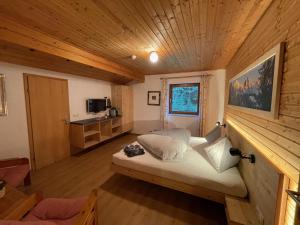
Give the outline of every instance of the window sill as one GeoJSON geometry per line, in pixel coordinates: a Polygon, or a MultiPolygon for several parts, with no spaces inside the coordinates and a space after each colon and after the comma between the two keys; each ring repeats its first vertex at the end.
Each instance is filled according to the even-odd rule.
{"type": "Polygon", "coordinates": [[[177,117],[199,117],[199,115],[187,114],[168,114],[168,117],[174,117],[172,116],[177,117]]]}

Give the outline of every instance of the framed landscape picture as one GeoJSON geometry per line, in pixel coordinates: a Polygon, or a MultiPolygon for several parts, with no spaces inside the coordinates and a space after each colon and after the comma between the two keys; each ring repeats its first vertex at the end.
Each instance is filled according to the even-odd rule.
{"type": "Polygon", "coordinates": [[[275,119],[278,118],[278,112],[280,92],[282,74],[283,60],[284,44],[280,43],[257,60],[240,73],[232,78],[229,82],[228,106],[236,109],[255,114],[256,115],[275,119]]]}
{"type": "Polygon", "coordinates": [[[160,104],[160,93],[162,92],[158,91],[148,91],[148,99],[147,104],[150,105],[159,106],[160,104]]]}

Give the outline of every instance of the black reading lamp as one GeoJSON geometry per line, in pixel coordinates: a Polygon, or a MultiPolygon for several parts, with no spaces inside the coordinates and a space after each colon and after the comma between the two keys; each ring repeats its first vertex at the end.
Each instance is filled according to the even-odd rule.
{"type": "Polygon", "coordinates": [[[217,123],[216,121],[216,126],[220,128],[222,127],[226,128],[226,124],[222,124],[222,123],[218,121],[217,123]]]}
{"type": "Polygon", "coordinates": [[[233,156],[240,156],[242,160],[243,159],[248,159],[250,163],[255,163],[255,155],[251,154],[247,155],[243,154],[239,149],[235,148],[230,148],[230,154],[233,156]]]}
{"type": "MultiPolygon", "coordinates": [[[[300,210],[300,192],[296,192],[291,190],[286,190],[286,191],[290,197],[294,200],[299,208],[300,210]]],[[[300,212],[298,215],[300,219],[300,212]]]]}

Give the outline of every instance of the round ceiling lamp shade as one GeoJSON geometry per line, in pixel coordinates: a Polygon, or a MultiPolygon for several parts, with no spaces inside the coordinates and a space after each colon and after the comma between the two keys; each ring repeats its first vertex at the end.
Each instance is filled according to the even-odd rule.
{"type": "Polygon", "coordinates": [[[155,63],[158,62],[159,58],[159,57],[157,53],[158,52],[153,51],[151,52],[150,53],[149,58],[151,63],[155,63]]]}

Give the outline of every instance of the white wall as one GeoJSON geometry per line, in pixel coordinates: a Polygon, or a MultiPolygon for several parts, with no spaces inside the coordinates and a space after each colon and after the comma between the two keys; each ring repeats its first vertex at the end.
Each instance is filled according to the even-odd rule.
{"type": "MultiPolygon", "coordinates": [[[[151,106],[147,105],[147,91],[161,91],[161,77],[191,76],[206,73],[213,74],[209,82],[208,104],[207,113],[207,123],[206,130],[208,131],[214,128],[216,121],[223,121],[224,107],[225,83],[225,70],[216,70],[212,71],[196,72],[170,74],[152,75],[146,75],[144,83],[133,84],[134,106],[134,133],[141,134],[154,130],[160,130],[160,106],[151,106]]],[[[192,135],[197,136],[199,127],[199,120],[198,116],[169,115],[168,119],[170,123],[170,127],[181,127],[191,129],[192,135]]],[[[180,83],[199,82],[199,78],[193,78],[173,79],[169,80],[169,83],[180,83]]]]}
{"type": "Polygon", "coordinates": [[[86,114],[85,101],[88,98],[96,98],[111,97],[111,86],[109,82],[76,76],[45,70],[11,64],[0,62],[0,74],[6,75],[6,87],[8,106],[8,116],[4,117],[0,117],[0,159],[11,157],[29,157],[29,148],[27,127],[24,88],[23,79],[23,73],[33,74],[46,76],[63,78],[68,80],[69,90],[70,116],[71,120],[73,121],[97,116],[98,115],[86,114]]]}

